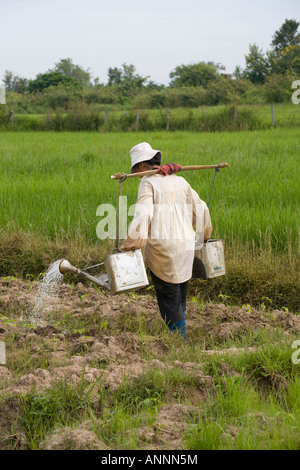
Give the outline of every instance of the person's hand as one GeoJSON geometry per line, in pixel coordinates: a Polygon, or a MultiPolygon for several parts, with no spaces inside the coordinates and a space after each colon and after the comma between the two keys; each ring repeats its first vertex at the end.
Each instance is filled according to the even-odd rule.
{"type": "Polygon", "coordinates": [[[160,174],[164,175],[164,176],[179,172],[180,172],[182,168],[181,165],[174,163],[166,163],[166,164],[158,166],[156,166],[153,168],[158,170],[157,173],[160,174]]]}

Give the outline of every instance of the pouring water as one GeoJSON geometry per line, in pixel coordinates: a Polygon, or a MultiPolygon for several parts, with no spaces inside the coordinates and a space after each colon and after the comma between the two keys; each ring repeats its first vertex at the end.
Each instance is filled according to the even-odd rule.
{"type": "Polygon", "coordinates": [[[35,299],[34,307],[31,313],[32,318],[31,319],[34,324],[35,324],[42,320],[44,316],[49,310],[50,298],[58,295],[59,286],[62,282],[64,276],[60,273],[59,266],[62,260],[60,259],[51,264],[45,274],[38,288],[35,299]]]}

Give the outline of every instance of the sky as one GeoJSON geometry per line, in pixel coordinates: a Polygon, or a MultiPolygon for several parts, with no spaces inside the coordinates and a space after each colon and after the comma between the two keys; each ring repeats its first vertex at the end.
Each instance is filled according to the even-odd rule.
{"type": "Polygon", "coordinates": [[[232,73],[237,65],[245,67],[245,55],[249,50],[249,44],[255,43],[265,52],[270,49],[273,34],[279,29],[286,19],[294,19],[300,22],[300,0],[150,0],[146,2],[142,0],[0,0],[0,81],[6,69],[26,79],[34,79],[38,73],[45,73],[62,59],[71,58],[73,63],[90,72],[93,80],[98,77],[101,83],[107,83],[107,74],[109,67],[121,67],[125,63],[134,65],[138,74],[160,84],[168,85],[170,81],[169,73],[178,65],[212,61],[226,66],[225,73],[232,73]]]}

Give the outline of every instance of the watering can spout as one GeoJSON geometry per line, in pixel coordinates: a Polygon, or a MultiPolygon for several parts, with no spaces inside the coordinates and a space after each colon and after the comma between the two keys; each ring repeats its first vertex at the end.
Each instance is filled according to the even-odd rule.
{"type": "Polygon", "coordinates": [[[69,272],[72,272],[76,274],[79,274],[79,270],[70,264],[68,260],[64,259],[60,262],[59,266],[59,270],[61,274],[65,274],[69,272]]]}
{"type": "Polygon", "coordinates": [[[90,281],[102,287],[105,287],[106,289],[110,289],[109,282],[107,276],[108,275],[102,275],[98,277],[96,277],[92,276],[85,272],[71,265],[68,260],[64,259],[60,262],[59,267],[59,269],[60,273],[64,275],[65,274],[71,272],[81,276],[90,281]]]}

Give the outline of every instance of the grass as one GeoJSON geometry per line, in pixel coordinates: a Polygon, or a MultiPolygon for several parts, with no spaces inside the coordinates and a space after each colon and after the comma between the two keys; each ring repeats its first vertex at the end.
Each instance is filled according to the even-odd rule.
{"type": "MultiPolygon", "coordinates": [[[[299,426],[300,422],[299,399],[300,382],[299,371],[289,367],[290,373],[285,369],[284,375],[288,379],[283,383],[278,379],[282,377],[282,371],[277,362],[271,367],[275,349],[268,347],[260,353],[242,354],[221,359],[224,366],[227,362],[240,373],[233,376],[223,376],[213,364],[220,360],[217,356],[208,358],[213,382],[207,398],[201,401],[198,410],[193,410],[186,422],[186,430],[183,436],[183,449],[191,450],[299,450],[300,442],[299,426]],[[277,377],[277,381],[272,380],[266,393],[265,384],[258,380],[267,376],[277,377]]],[[[138,437],[138,429],[145,426],[149,428],[154,424],[160,410],[164,404],[189,404],[189,394],[198,388],[197,378],[187,374],[178,368],[164,370],[146,369],[135,381],[127,382],[125,377],[122,387],[115,391],[107,391],[100,386],[96,396],[91,396],[92,385],[87,386],[82,383],[75,387],[60,383],[43,393],[33,391],[19,399],[20,415],[18,424],[24,430],[29,448],[35,450],[46,436],[53,431],[65,427],[76,428],[84,421],[89,423],[89,428],[95,432],[98,438],[111,449],[128,450],[139,450],[142,444],[138,437]]],[[[277,357],[283,354],[277,346],[277,357]]]]}
{"type": "Polygon", "coordinates": [[[254,353],[241,354],[229,360],[230,364],[235,366],[240,375],[235,377],[223,378],[217,385],[215,391],[211,396],[205,406],[199,423],[192,427],[186,438],[188,449],[233,449],[272,450],[276,449],[297,450],[300,444],[299,423],[300,418],[298,394],[299,386],[299,372],[296,367],[292,367],[290,359],[290,350],[286,348],[268,346],[260,351],[254,353]]]}
{"type": "MultiPolygon", "coordinates": [[[[206,404],[198,423],[191,426],[185,437],[188,450],[299,450],[300,437],[299,428],[300,413],[298,407],[287,408],[284,403],[277,401],[271,395],[267,400],[253,387],[246,384],[239,378],[227,379],[223,387],[218,389],[215,396],[206,404]]],[[[289,387],[283,396],[283,400],[292,392],[299,389],[299,377],[289,387]]]]}
{"type": "Polygon", "coordinates": [[[40,441],[42,441],[49,431],[58,426],[66,426],[74,424],[80,415],[83,416],[85,411],[89,409],[91,403],[85,386],[82,381],[77,387],[73,387],[62,382],[51,388],[44,394],[38,394],[33,391],[20,398],[19,407],[20,405],[20,417],[19,421],[22,428],[24,429],[28,444],[30,450],[36,450],[40,441]]]}

